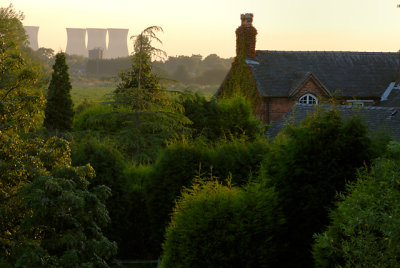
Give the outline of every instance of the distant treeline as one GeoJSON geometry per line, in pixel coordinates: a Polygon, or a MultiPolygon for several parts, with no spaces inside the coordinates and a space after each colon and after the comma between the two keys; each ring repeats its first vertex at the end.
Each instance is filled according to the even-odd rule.
{"type": "MultiPolygon", "coordinates": [[[[153,70],[163,78],[174,80],[184,84],[215,85],[220,84],[230,68],[233,58],[224,59],[215,54],[211,54],[204,58],[200,55],[170,57],[165,61],[155,61],[153,64],[153,70]]],[[[121,71],[129,68],[131,61],[129,57],[123,57],[125,58],[108,59],[96,60],[88,59],[84,72],[88,75],[93,76],[116,76],[121,71]]]]}

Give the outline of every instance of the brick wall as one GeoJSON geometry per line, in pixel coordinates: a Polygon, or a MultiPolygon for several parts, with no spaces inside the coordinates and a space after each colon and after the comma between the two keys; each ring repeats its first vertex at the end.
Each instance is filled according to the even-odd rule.
{"type": "Polygon", "coordinates": [[[289,98],[283,97],[279,98],[268,98],[268,115],[266,116],[268,120],[266,123],[272,123],[276,122],[280,119],[295,105],[296,101],[293,100],[289,98]]]}
{"type": "Polygon", "coordinates": [[[256,39],[257,31],[255,27],[253,27],[252,22],[253,18],[253,14],[249,13],[245,14],[241,14],[241,26],[236,29],[236,56],[243,55],[247,57],[255,57],[256,52],[255,48],[256,46],[256,39]]]}
{"type": "Polygon", "coordinates": [[[323,90],[321,86],[310,77],[299,89],[292,97],[279,97],[273,98],[265,97],[263,103],[265,110],[265,116],[258,116],[265,123],[272,123],[276,122],[282,118],[298,101],[300,97],[306,94],[312,94],[317,97],[319,102],[327,101],[330,96],[323,90]]]}
{"type": "Polygon", "coordinates": [[[317,97],[319,102],[324,101],[329,99],[330,97],[314,80],[311,76],[300,88],[291,98],[297,102],[300,97],[306,94],[311,94],[317,97]]]}

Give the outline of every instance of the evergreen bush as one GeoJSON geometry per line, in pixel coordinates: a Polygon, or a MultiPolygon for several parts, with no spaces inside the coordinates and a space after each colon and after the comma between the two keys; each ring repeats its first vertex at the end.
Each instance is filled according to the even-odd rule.
{"type": "Polygon", "coordinates": [[[210,145],[193,142],[184,141],[173,144],[161,151],[145,183],[148,208],[151,216],[153,235],[153,241],[154,245],[160,245],[163,240],[164,231],[169,221],[172,210],[175,204],[175,200],[179,197],[183,187],[188,187],[193,183],[193,179],[200,174],[204,175],[210,173],[221,178],[231,176],[233,185],[243,185],[249,182],[252,176],[256,177],[262,160],[268,152],[269,145],[266,141],[262,139],[251,142],[239,139],[231,142],[227,142],[220,144],[215,144],[213,149],[210,145]]]}
{"type": "Polygon", "coordinates": [[[125,163],[124,159],[121,153],[106,143],[102,142],[95,138],[87,137],[76,144],[72,154],[72,161],[73,165],[80,166],[90,162],[96,173],[96,177],[92,181],[91,187],[95,187],[98,185],[105,185],[111,189],[111,197],[107,200],[106,205],[111,220],[111,224],[103,230],[109,238],[118,243],[120,252],[127,249],[124,248],[125,235],[133,230],[130,229],[130,223],[126,216],[130,213],[132,204],[131,197],[131,191],[124,173],[125,163]]]}
{"type": "Polygon", "coordinates": [[[366,135],[366,128],[359,118],[353,118],[344,122],[336,111],[321,112],[317,111],[297,126],[289,125],[271,146],[270,153],[266,155],[261,173],[261,179],[275,188],[279,197],[279,205],[282,209],[286,220],[285,229],[282,235],[281,248],[281,257],[282,265],[292,267],[296,266],[307,267],[312,266],[312,260],[311,249],[313,241],[313,234],[321,231],[323,227],[329,223],[328,213],[333,207],[333,203],[337,192],[344,190],[346,182],[353,181],[356,177],[356,170],[371,161],[370,140],[366,135]]]}
{"type": "Polygon", "coordinates": [[[193,133],[195,137],[201,136],[213,141],[220,139],[226,139],[231,140],[239,137],[246,136],[249,140],[253,140],[263,134],[262,131],[263,129],[260,123],[260,121],[253,116],[251,105],[244,98],[239,96],[229,99],[222,99],[216,102],[215,99],[207,100],[202,96],[196,94],[192,96],[188,93],[183,95],[181,102],[185,110],[184,114],[193,122],[192,127],[193,133]]]}
{"type": "Polygon", "coordinates": [[[340,195],[341,200],[338,204],[338,208],[331,213],[332,222],[324,233],[315,236],[316,240],[313,250],[314,259],[317,267],[400,267],[400,262],[399,258],[400,252],[400,170],[397,159],[378,159],[370,170],[365,170],[360,173],[357,183],[350,185],[348,189],[348,195],[340,195]]]}
{"type": "Polygon", "coordinates": [[[72,87],[69,78],[68,69],[68,65],[66,64],[65,53],[57,53],[55,62],[53,66],[53,71],[52,76],[48,90],[47,97],[47,101],[45,109],[45,116],[44,125],[47,129],[52,130],[67,131],[72,129],[74,114],[73,104],[70,93],[72,87]]]}
{"type": "Polygon", "coordinates": [[[283,220],[278,208],[276,196],[272,188],[266,188],[258,184],[253,184],[244,189],[223,185],[216,180],[204,181],[200,180],[190,188],[185,189],[174,210],[171,222],[166,232],[166,239],[163,245],[163,251],[161,267],[274,267],[278,265],[276,257],[277,243],[275,234],[277,229],[281,226],[283,220]]]}

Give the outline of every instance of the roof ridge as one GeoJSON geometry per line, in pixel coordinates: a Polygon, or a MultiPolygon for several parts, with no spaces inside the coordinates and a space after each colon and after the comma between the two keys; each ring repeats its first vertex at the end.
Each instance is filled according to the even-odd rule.
{"type": "Polygon", "coordinates": [[[310,50],[311,51],[303,50],[305,51],[286,50],[288,51],[282,50],[256,50],[256,54],[258,52],[267,54],[274,53],[298,53],[309,54],[316,53],[320,54],[329,53],[343,53],[362,54],[398,54],[399,52],[382,51],[380,52],[375,51],[371,52],[367,51],[322,51],[314,50],[316,51],[310,50]]]}
{"type": "Polygon", "coordinates": [[[312,104],[296,103],[296,106],[311,107],[315,107],[330,108],[334,107],[338,108],[351,109],[355,109],[374,110],[385,110],[389,111],[398,110],[398,108],[394,107],[373,106],[362,106],[362,107],[351,105],[341,105],[323,104],[312,104]]]}

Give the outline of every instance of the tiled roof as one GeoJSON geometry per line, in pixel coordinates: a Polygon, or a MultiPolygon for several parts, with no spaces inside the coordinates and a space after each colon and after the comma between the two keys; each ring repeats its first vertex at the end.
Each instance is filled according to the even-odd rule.
{"type": "Polygon", "coordinates": [[[395,89],[393,90],[392,90],[387,99],[388,100],[382,101],[379,104],[379,106],[388,107],[400,107],[400,89],[395,89]]]}
{"type": "Polygon", "coordinates": [[[316,106],[316,105],[303,104],[297,103],[284,117],[270,127],[266,133],[267,136],[272,137],[276,136],[288,123],[297,125],[309,115],[316,111],[317,106],[323,111],[336,109],[344,120],[351,118],[352,116],[359,115],[367,124],[370,132],[383,131],[396,138],[400,138],[400,109],[391,107],[385,107],[371,106],[361,107],[341,105],[329,105],[325,104],[316,106]]]}
{"type": "Polygon", "coordinates": [[[260,64],[251,63],[247,63],[253,74],[260,92],[263,96],[278,97],[285,97],[289,96],[289,92],[294,88],[308,75],[313,74],[329,92],[336,96],[340,97],[355,98],[380,97],[390,83],[396,80],[399,66],[399,53],[389,52],[324,52],[320,51],[312,52],[286,51],[257,51],[255,60],[260,64]]]}

